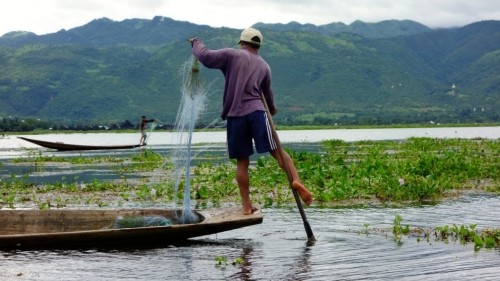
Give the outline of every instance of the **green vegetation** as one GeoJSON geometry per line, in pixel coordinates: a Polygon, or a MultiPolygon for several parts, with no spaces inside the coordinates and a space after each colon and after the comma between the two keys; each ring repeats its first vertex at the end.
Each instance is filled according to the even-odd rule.
{"type": "Polygon", "coordinates": [[[216,262],[216,266],[224,266],[228,265],[228,261],[226,257],[222,256],[218,256],[214,258],[215,262],[216,262]]]}
{"type": "MultiPolygon", "coordinates": [[[[392,233],[394,241],[399,245],[403,245],[403,237],[416,237],[418,242],[424,241],[428,243],[434,242],[442,242],[446,243],[451,242],[458,242],[462,244],[473,243],[475,252],[483,249],[500,248],[500,229],[496,228],[485,228],[481,230],[477,229],[476,224],[464,225],[447,225],[428,228],[417,227],[413,227],[409,225],[402,225],[403,218],[398,214],[396,214],[393,223],[392,233]]],[[[368,235],[369,231],[365,223],[365,228],[359,233],[368,235]]],[[[382,229],[371,229],[376,233],[385,233],[386,231],[382,229]]]]}
{"type": "Polygon", "coordinates": [[[458,226],[454,224],[453,226],[444,225],[444,226],[435,228],[435,234],[436,240],[440,240],[445,241],[452,240],[459,241],[462,243],[474,243],[474,249],[477,250],[484,248],[488,249],[491,248],[500,248],[500,229],[484,229],[481,231],[476,230],[476,225],[474,224],[467,226],[464,225],[458,226]]]}
{"type": "Polygon", "coordinates": [[[67,157],[51,156],[43,155],[42,151],[33,149],[34,150],[28,150],[29,154],[25,157],[14,158],[12,161],[14,163],[32,163],[36,165],[43,166],[44,163],[61,163],[63,162],[71,164],[80,165],[86,164],[109,163],[119,163],[125,160],[121,158],[111,157],[86,157],[82,155],[75,157],[67,157]]]}
{"type": "MultiPolygon", "coordinates": [[[[227,258],[223,256],[216,256],[214,259],[216,263],[216,266],[219,267],[223,268],[229,264],[227,258]]],[[[244,258],[240,257],[236,257],[231,264],[234,266],[241,266],[245,265],[246,262],[244,258]]]]}
{"type": "MultiPolygon", "coordinates": [[[[404,142],[392,141],[347,143],[339,140],[325,141],[321,153],[289,152],[294,160],[304,183],[314,194],[316,205],[327,205],[416,204],[440,200],[452,194],[468,189],[480,190],[486,192],[500,192],[500,142],[494,140],[476,139],[451,139],[411,138],[404,142]]],[[[170,202],[174,197],[173,190],[174,182],[170,176],[173,166],[169,160],[150,150],[144,150],[127,159],[100,157],[86,158],[82,156],[71,158],[48,157],[36,152],[23,159],[13,159],[17,163],[32,164],[38,167],[50,162],[80,165],[111,163],[118,164],[122,180],[110,182],[100,181],[82,182],[75,178],[73,183],[49,184],[38,186],[31,184],[26,177],[12,176],[0,182],[0,205],[12,207],[20,203],[33,202],[37,204],[48,202],[38,195],[54,194],[47,206],[74,204],[89,204],[106,205],[135,200],[153,202],[170,202]],[[125,176],[129,173],[154,171],[163,175],[160,180],[153,181],[145,176],[141,182],[133,182],[125,176]],[[88,195],[86,201],[78,200],[80,193],[88,195]]],[[[201,206],[218,206],[223,203],[239,203],[239,192],[234,180],[234,163],[204,163],[192,168],[191,186],[192,198],[201,206]]],[[[251,193],[255,202],[269,206],[293,204],[293,196],[285,175],[270,156],[264,156],[257,159],[256,164],[251,167],[251,193]]],[[[182,198],[182,186],[177,198],[182,198]]]]}
{"type": "MultiPolygon", "coordinates": [[[[386,141],[382,142],[364,142],[348,143],[337,140],[323,142],[325,153],[319,154],[289,151],[296,164],[303,181],[314,194],[316,204],[334,204],[349,201],[371,204],[375,202],[399,204],[404,203],[421,203],[440,199],[453,190],[481,188],[488,191],[499,192],[500,168],[498,162],[500,145],[498,141],[449,139],[412,138],[405,142],[386,141]]],[[[254,198],[268,205],[292,202],[292,197],[285,175],[276,165],[271,157],[260,157],[251,173],[252,190],[254,198]]],[[[237,195],[238,191],[233,183],[234,165],[207,165],[196,167],[194,182],[196,198],[216,200],[222,196],[237,195]]]]}
{"type": "Polygon", "coordinates": [[[132,164],[126,167],[135,170],[153,170],[161,167],[166,168],[172,168],[173,166],[171,162],[163,158],[161,154],[155,152],[150,149],[144,149],[139,153],[135,155],[131,158],[132,164]]]}
{"type": "Polygon", "coordinates": [[[129,158],[111,157],[107,156],[97,157],[86,157],[82,155],[75,157],[61,157],[44,155],[38,150],[29,151],[26,157],[12,159],[13,164],[32,165],[43,171],[45,165],[64,164],[75,166],[110,165],[117,166],[116,171],[123,176],[120,181],[103,181],[93,180],[89,182],[81,182],[78,178],[68,179],[63,176],[64,181],[59,183],[37,185],[30,183],[27,176],[19,177],[13,174],[8,178],[0,179],[0,207],[5,206],[12,208],[19,204],[31,203],[36,205],[41,209],[64,207],[68,205],[94,205],[102,207],[116,204],[120,205],[128,201],[159,202],[170,202],[174,199],[173,187],[170,183],[160,182],[149,183],[146,179],[140,182],[132,182],[126,178],[127,173],[138,172],[145,172],[156,170],[167,174],[172,165],[159,154],[149,149],[145,149],[129,158]]]}
{"type": "Polygon", "coordinates": [[[402,235],[407,235],[410,231],[410,229],[408,225],[404,226],[401,224],[403,220],[401,216],[397,214],[394,219],[393,224],[393,228],[392,230],[395,240],[400,240],[402,235]]]}

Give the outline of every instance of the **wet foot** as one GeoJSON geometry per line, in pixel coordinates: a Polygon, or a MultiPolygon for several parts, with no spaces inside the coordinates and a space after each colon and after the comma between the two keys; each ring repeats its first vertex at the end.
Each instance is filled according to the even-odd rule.
{"type": "Polygon", "coordinates": [[[307,190],[303,184],[298,181],[293,181],[292,186],[298,193],[304,203],[308,206],[312,203],[313,199],[312,194],[309,190],[307,190]]]}
{"type": "Polygon", "coordinates": [[[248,215],[252,214],[258,210],[257,208],[252,206],[250,209],[246,210],[244,208],[243,213],[244,215],[248,215]]]}

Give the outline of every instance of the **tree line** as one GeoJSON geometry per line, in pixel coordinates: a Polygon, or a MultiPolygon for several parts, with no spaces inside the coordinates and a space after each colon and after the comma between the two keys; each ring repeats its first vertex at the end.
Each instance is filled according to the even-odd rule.
{"type": "MultiPolygon", "coordinates": [[[[276,121],[278,125],[292,126],[330,126],[361,125],[394,125],[417,124],[470,124],[493,123],[500,123],[500,114],[494,111],[484,111],[480,109],[474,110],[457,110],[451,114],[444,116],[439,113],[411,114],[409,113],[401,114],[388,113],[384,114],[364,112],[365,113],[358,113],[354,116],[327,117],[319,115],[308,120],[294,118],[292,115],[284,114],[281,116],[276,115],[276,121]]],[[[127,130],[138,129],[139,122],[132,122],[128,120],[106,124],[100,124],[84,121],[69,123],[27,118],[6,117],[8,118],[0,118],[0,132],[29,132],[41,130],[66,131],[94,131],[117,130],[127,130]]],[[[174,130],[175,124],[167,123],[157,123],[154,130],[174,130]]],[[[211,124],[201,122],[194,126],[198,129],[221,127],[221,123],[211,124]]]]}

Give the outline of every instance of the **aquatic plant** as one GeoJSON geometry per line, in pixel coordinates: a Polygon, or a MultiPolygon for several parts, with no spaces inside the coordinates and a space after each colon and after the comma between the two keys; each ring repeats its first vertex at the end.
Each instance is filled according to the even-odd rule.
{"type": "MultiPolygon", "coordinates": [[[[481,230],[477,229],[477,224],[461,225],[448,225],[426,228],[418,227],[407,225],[403,226],[402,224],[403,218],[398,214],[396,214],[393,221],[393,226],[391,230],[395,243],[400,246],[403,245],[402,241],[403,237],[416,237],[418,242],[424,241],[421,238],[425,238],[423,239],[430,244],[433,237],[435,243],[440,241],[446,243],[453,241],[461,243],[461,244],[474,243],[474,250],[477,251],[483,248],[489,249],[492,248],[500,248],[500,229],[496,228],[485,228],[481,230]]],[[[388,230],[381,228],[374,228],[370,230],[374,233],[379,233],[383,234],[388,232],[388,230]]],[[[366,228],[358,233],[368,233],[367,223],[364,225],[366,228]]]]}
{"type": "Polygon", "coordinates": [[[45,201],[47,202],[43,202],[38,205],[40,206],[38,206],[40,210],[45,210],[50,209],[51,205],[50,201],[45,201]]]}
{"type": "MultiPolygon", "coordinates": [[[[424,138],[414,138],[406,141],[384,141],[380,142],[368,141],[349,143],[338,140],[327,141],[322,144],[323,150],[318,153],[298,152],[287,150],[294,160],[304,182],[314,194],[316,203],[325,204],[353,200],[401,203],[417,203],[440,200],[449,190],[475,188],[479,187],[489,191],[499,189],[499,180],[500,168],[497,160],[500,143],[489,140],[470,140],[454,139],[440,140],[424,138]]],[[[203,163],[193,168],[194,178],[191,183],[194,187],[190,196],[198,200],[226,201],[237,200],[237,186],[234,181],[234,163],[203,163]]],[[[287,204],[293,201],[293,195],[289,190],[287,180],[271,157],[266,155],[257,158],[250,177],[252,187],[250,191],[254,200],[268,206],[287,204]]]]}
{"type": "MultiPolygon", "coordinates": [[[[411,204],[437,201],[446,196],[452,191],[464,189],[474,189],[489,192],[500,192],[500,142],[493,140],[482,140],[413,138],[405,141],[367,141],[350,143],[338,140],[327,141],[322,144],[319,153],[299,152],[287,150],[294,160],[303,181],[314,194],[316,205],[343,204],[411,204]]],[[[41,194],[62,192],[72,194],[82,193],[101,193],[116,194],[120,200],[129,201],[133,200],[158,202],[171,200],[175,197],[184,198],[185,194],[173,190],[174,181],[170,176],[173,165],[169,158],[147,149],[128,158],[124,157],[120,164],[123,179],[119,181],[97,181],[83,182],[77,177],[70,179],[63,175],[60,183],[37,185],[31,184],[28,175],[13,175],[0,179],[0,206],[14,206],[26,199],[35,200],[41,194]],[[128,181],[127,175],[135,171],[149,171],[148,168],[162,174],[162,180],[145,178],[139,182],[128,181]]],[[[239,203],[238,188],[235,182],[235,164],[230,161],[219,163],[208,161],[191,167],[189,183],[191,187],[189,197],[196,200],[198,206],[218,206],[224,203],[239,203]]],[[[255,164],[250,167],[251,195],[254,201],[268,207],[293,203],[294,199],[285,175],[281,171],[271,156],[263,155],[255,159],[255,164]]],[[[53,160],[57,161],[68,160],[63,157],[53,158],[33,152],[32,161],[53,160]]],[[[117,159],[102,157],[89,157],[95,161],[111,161],[116,164],[117,159]]],[[[93,199],[80,199],[91,204],[98,204],[99,194],[93,199]]],[[[185,188],[185,181],[178,188],[185,188]]]]}
{"type": "Polygon", "coordinates": [[[409,225],[404,226],[400,223],[403,221],[402,217],[398,214],[396,214],[394,219],[393,222],[393,226],[392,231],[394,239],[398,244],[398,245],[402,245],[402,237],[403,235],[407,235],[410,231],[410,229],[409,225]]]}
{"type": "Polygon", "coordinates": [[[226,257],[222,256],[216,256],[214,259],[216,263],[216,266],[224,266],[228,265],[228,261],[226,257]]]}
{"type": "MultiPolygon", "coordinates": [[[[216,256],[214,259],[215,262],[217,267],[221,267],[223,268],[229,264],[227,257],[221,256],[216,256]]],[[[245,263],[245,259],[242,257],[237,257],[230,263],[234,266],[238,266],[246,264],[245,263]]]]}
{"type": "Polygon", "coordinates": [[[65,157],[52,155],[48,155],[44,154],[41,150],[33,150],[29,152],[27,156],[19,157],[10,160],[14,163],[33,163],[34,165],[43,166],[44,163],[68,163],[78,165],[90,164],[103,163],[120,163],[126,160],[123,158],[105,156],[95,157],[88,157],[81,154],[75,157],[65,157]]]}
{"type": "Polygon", "coordinates": [[[491,179],[493,186],[498,186],[500,168],[497,160],[500,143],[492,140],[468,140],[446,139],[412,138],[403,142],[396,141],[347,143],[336,140],[323,142],[325,153],[319,162],[316,155],[310,157],[303,153],[299,155],[292,153],[293,159],[301,159],[295,163],[299,168],[302,176],[313,190],[317,199],[321,202],[370,197],[374,196],[382,201],[421,201],[437,199],[449,190],[460,188],[471,188],[465,184],[482,179],[491,179]]]}
{"type": "Polygon", "coordinates": [[[239,258],[234,259],[232,263],[232,265],[243,265],[245,264],[245,260],[241,257],[237,257],[239,258]]]}
{"type": "Polygon", "coordinates": [[[147,170],[145,171],[153,170],[162,166],[168,165],[170,163],[159,153],[157,153],[150,149],[143,149],[138,153],[134,154],[131,159],[132,163],[130,165],[124,166],[128,169],[137,170],[147,170]]]}
{"type": "Polygon", "coordinates": [[[484,229],[481,231],[477,231],[476,228],[477,224],[463,225],[458,226],[454,224],[450,227],[446,225],[440,227],[436,227],[434,234],[437,239],[444,241],[451,239],[459,241],[463,243],[473,242],[475,250],[478,250],[482,248],[487,248],[500,247],[500,229],[484,229]]]}
{"type": "Polygon", "coordinates": [[[360,234],[363,234],[368,235],[369,233],[369,225],[371,224],[367,223],[364,223],[363,226],[364,227],[363,231],[360,232],[360,234]]]}

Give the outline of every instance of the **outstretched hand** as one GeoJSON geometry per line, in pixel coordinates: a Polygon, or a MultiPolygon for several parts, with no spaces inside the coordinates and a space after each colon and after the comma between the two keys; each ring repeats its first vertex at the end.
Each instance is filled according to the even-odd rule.
{"type": "Polygon", "coordinates": [[[191,45],[192,48],[193,46],[193,44],[196,39],[198,39],[198,37],[191,37],[193,38],[188,38],[187,40],[191,45]]]}

